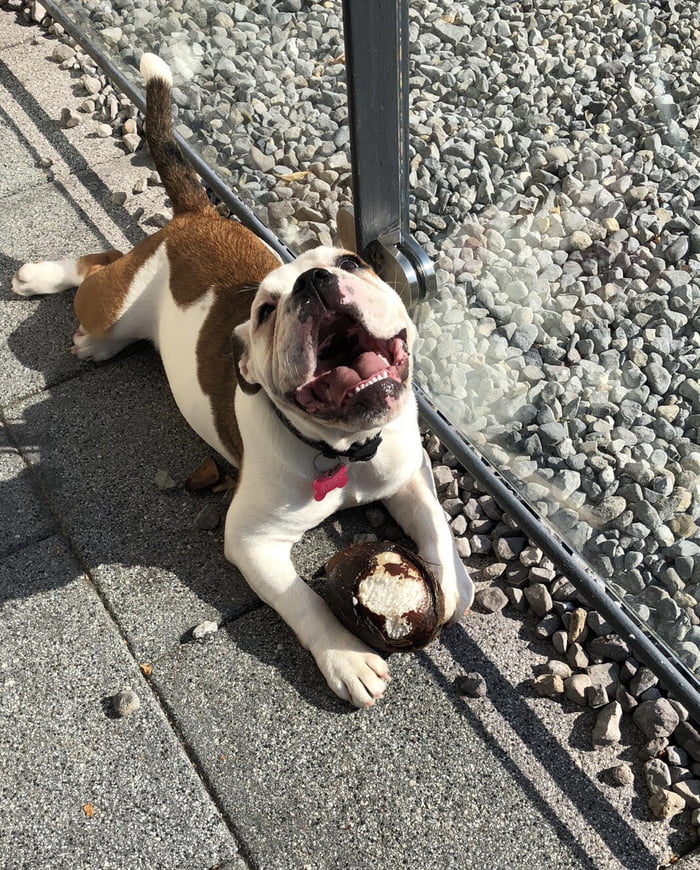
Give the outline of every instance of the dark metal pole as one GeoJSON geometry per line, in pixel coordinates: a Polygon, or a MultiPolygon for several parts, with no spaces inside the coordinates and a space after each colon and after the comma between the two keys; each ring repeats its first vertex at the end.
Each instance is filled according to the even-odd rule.
{"type": "Polygon", "coordinates": [[[343,0],[344,32],[350,135],[353,175],[353,197],[356,247],[375,267],[384,278],[396,286],[409,308],[417,301],[435,290],[434,265],[409,233],[408,173],[409,133],[408,0],[343,0]]]}
{"type": "Polygon", "coordinates": [[[343,0],[343,13],[348,102],[353,173],[353,188],[357,247],[359,252],[365,252],[369,245],[387,233],[394,233],[397,239],[408,231],[406,207],[406,180],[404,176],[404,163],[407,152],[407,134],[402,119],[407,116],[406,65],[406,50],[403,44],[407,20],[406,4],[401,0],[343,0]]]}

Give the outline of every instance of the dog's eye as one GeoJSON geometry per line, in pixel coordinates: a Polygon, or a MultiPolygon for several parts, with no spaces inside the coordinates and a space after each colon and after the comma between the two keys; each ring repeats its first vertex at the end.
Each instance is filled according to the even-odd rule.
{"type": "Polygon", "coordinates": [[[256,322],[257,326],[260,326],[268,320],[271,315],[275,310],[275,305],[271,303],[262,303],[258,308],[256,314],[256,322]]]}
{"type": "Polygon", "coordinates": [[[351,255],[342,255],[337,262],[337,267],[345,271],[352,272],[363,268],[363,265],[359,258],[351,255]]]}

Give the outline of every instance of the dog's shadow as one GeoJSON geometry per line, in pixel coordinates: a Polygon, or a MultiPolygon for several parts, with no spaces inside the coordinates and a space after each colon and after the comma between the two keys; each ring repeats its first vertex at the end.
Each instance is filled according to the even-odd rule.
{"type": "MultiPolygon", "coordinates": [[[[69,359],[47,367],[44,377],[49,387],[7,407],[5,414],[11,450],[17,448],[27,464],[21,474],[0,485],[0,500],[14,514],[28,497],[47,505],[40,515],[52,515],[69,540],[141,661],[152,660],[176,650],[193,626],[206,619],[217,618],[242,650],[271,665],[312,704],[343,713],[351,709],[330,692],[312,659],[274,612],[259,601],[236,569],[223,556],[223,527],[227,497],[225,492],[190,492],[182,484],[205,457],[214,457],[224,478],[237,473],[192,432],[174,404],[157,352],[143,343],[130,347],[112,360],[97,365],[78,361],[69,355],[71,291],[28,303],[32,312],[8,338],[16,358],[30,369],[41,355],[36,343],[57,345],[69,359]],[[198,527],[202,509],[220,516],[219,526],[209,531],[198,527]],[[165,471],[176,485],[171,489],[159,489],[157,478],[165,471]]],[[[361,534],[375,533],[362,508],[340,512],[306,535],[292,554],[299,573],[323,595],[324,579],[316,576],[331,555],[361,534]]],[[[24,588],[19,577],[15,586],[5,589],[6,597],[22,597],[36,592],[36,585],[24,588]]],[[[43,580],[58,587],[64,580],[58,575],[43,580]]],[[[275,456],[271,456],[270,473],[275,474],[275,456]]]]}

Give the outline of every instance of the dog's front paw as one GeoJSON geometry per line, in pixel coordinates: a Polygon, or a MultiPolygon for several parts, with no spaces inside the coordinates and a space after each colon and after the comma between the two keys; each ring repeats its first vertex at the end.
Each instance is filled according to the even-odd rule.
{"type": "Polygon", "coordinates": [[[311,651],[330,688],[340,697],[358,707],[370,708],[383,695],[390,678],[386,661],[379,655],[348,632],[341,630],[331,643],[320,644],[311,651]]]}
{"type": "Polygon", "coordinates": [[[445,594],[445,618],[446,624],[451,625],[459,621],[466,612],[472,605],[475,591],[473,581],[460,560],[459,563],[455,563],[455,577],[448,583],[442,582],[443,590],[445,594]]]}
{"type": "Polygon", "coordinates": [[[73,261],[41,261],[32,263],[26,263],[16,272],[12,279],[12,290],[16,295],[24,296],[43,295],[57,293],[77,284],[73,271],[68,265],[73,261]]]}

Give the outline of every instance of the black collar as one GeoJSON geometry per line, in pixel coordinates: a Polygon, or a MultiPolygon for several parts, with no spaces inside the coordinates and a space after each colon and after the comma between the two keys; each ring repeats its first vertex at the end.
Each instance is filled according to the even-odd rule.
{"type": "Polygon", "coordinates": [[[365,461],[371,460],[376,454],[382,440],[380,433],[363,442],[355,442],[346,450],[337,450],[324,441],[309,439],[297,430],[295,426],[286,418],[274,403],[272,403],[273,410],[285,427],[300,440],[309,446],[319,451],[325,458],[338,460],[342,457],[348,458],[350,462],[365,461]]]}

